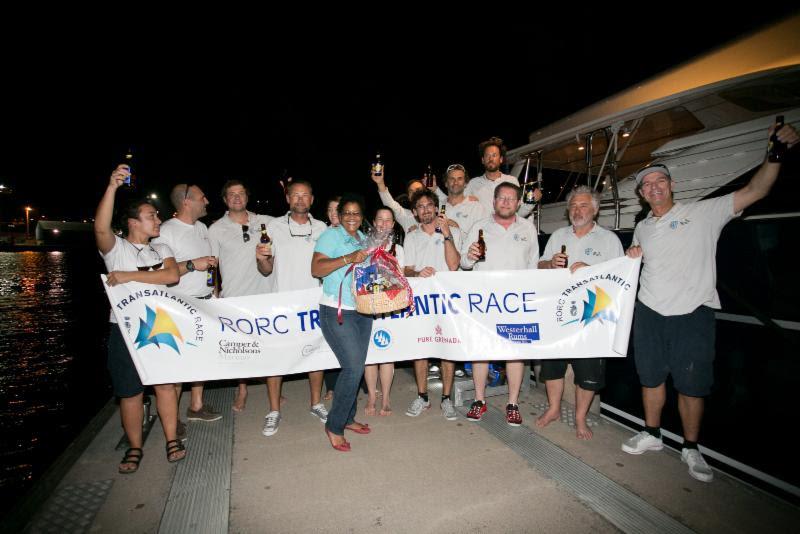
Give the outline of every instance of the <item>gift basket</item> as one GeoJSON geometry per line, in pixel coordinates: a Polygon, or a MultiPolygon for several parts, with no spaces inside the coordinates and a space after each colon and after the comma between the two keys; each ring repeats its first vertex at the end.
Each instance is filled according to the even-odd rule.
{"type": "Polygon", "coordinates": [[[355,298],[357,311],[364,314],[378,315],[395,311],[410,307],[413,312],[413,293],[394,256],[387,252],[393,242],[393,232],[380,232],[373,230],[367,235],[364,248],[370,253],[362,263],[354,266],[353,286],[352,290],[355,298]]]}

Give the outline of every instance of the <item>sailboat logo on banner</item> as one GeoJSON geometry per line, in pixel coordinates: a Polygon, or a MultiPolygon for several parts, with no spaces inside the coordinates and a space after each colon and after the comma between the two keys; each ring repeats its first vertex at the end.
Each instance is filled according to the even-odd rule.
{"type": "Polygon", "coordinates": [[[566,322],[563,326],[577,322],[583,322],[585,327],[594,320],[599,320],[601,324],[605,321],[616,323],[617,317],[614,312],[613,299],[600,287],[595,285],[595,291],[587,290],[587,300],[583,301],[584,306],[581,318],[566,322]]]}
{"type": "Polygon", "coordinates": [[[154,312],[149,306],[145,306],[146,310],[146,321],[140,318],[139,325],[139,330],[134,342],[137,344],[136,348],[140,349],[148,345],[153,344],[160,348],[163,345],[171,347],[180,355],[180,351],[176,339],[184,342],[182,335],[170,315],[163,308],[157,307],[154,312]]]}

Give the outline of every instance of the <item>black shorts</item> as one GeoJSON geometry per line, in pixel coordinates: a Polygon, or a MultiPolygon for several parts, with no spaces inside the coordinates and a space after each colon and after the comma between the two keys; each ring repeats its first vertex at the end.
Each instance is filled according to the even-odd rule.
{"type": "Polygon", "coordinates": [[[121,333],[117,324],[111,322],[108,346],[108,352],[107,365],[111,378],[112,386],[114,395],[121,398],[126,398],[133,397],[143,392],[144,388],[121,333]]]}
{"type": "Polygon", "coordinates": [[[552,359],[540,360],[541,369],[539,378],[543,381],[563,379],[566,373],[568,363],[572,365],[574,376],[574,384],[585,390],[597,392],[605,386],[605,358],[586,358],[584,359],[552,359]]]}
{"type": "Polygon", "coordinates": [[[699,397],[707,396],[710,392],[713,381],[713,363],[715,352],[715,317],[714,310],[702,305],[689,314],[673,316],[663,316],[637,300],[633,325],[635,358],[636,367],[642,386],[651,388],[659,386],[665,382],[668,375],[672,375],[675,389],[686,396],[699,397]]]}

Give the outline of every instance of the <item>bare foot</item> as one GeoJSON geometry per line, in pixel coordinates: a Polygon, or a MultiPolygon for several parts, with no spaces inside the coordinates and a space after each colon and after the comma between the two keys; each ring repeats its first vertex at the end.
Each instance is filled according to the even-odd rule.
{"type": "Polygon", "coordinates": [[[579,421],[576,420],[576,437],[581,440],[589,440],[593,438],[593,432],[589,428],[585,422],[579,421]]]}
{"type": "Polygon", "coordinates": [[[365,408],[365,415],[368,416],[375,416],[376,414],[376,408],[373,404],[372,406],[368,405],[365,408]]]}
{"type": "Polygon", "coordinates": [[[555,410],[551,407],[541,416],[536,420],[535,425],[540,428],[545,428],[550,422],[556,421],[560,419],[560,408],[555,410]]]}
{"type": "Polygon", "coordinates": [[[328,390],[325,395],[323,399],[323,400],[328,401],[332,400],[333,398],[333,390],[328,390]]]}
{"type": "Polygon", "coordinates": [[[390,416],[392,415],[392,411],[391,407],[387,405],[388,406],[382,406],[382,407],[379,413],[380,416],[390,416]]]}
{"type": "Polygon", "coordinates": [[[238,413],[244,411],[246,405],[247,393],[242,394],[238,391],[237,393],[232,407],[233,411],[238,413]]]}

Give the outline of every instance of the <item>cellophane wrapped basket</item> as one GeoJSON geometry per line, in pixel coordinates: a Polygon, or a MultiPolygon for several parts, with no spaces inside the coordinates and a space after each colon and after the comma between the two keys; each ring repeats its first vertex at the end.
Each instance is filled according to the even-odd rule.
{"type": "Polygon", "coordinates": [[[364,314],[378,315],[403,309],[413,305],[413,293],[397,262],[396,258],[387,252],[394,236],[391,232],[380,232],[373,230],[367,235],[365,247],[370,252],[365,261],[355,266],[354,271],[352,290],[355,298],[357,311],[364,314]]]}

